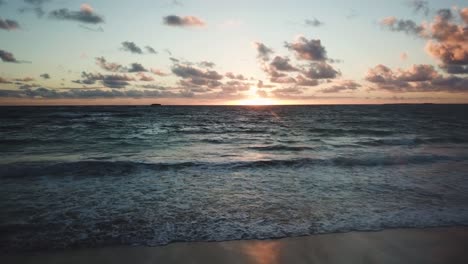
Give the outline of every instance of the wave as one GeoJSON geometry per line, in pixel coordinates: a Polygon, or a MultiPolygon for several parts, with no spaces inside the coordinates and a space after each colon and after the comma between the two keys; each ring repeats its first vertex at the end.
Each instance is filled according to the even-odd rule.
{"type": "Polygon", "coordinates": [[[244,161],[222,162],[185,162],[163,163],[152,163],[125,161],[106,161],[96,160],[56,163],[39,162],[35,163],[17,163],[7,164],[0,166],[0,177],[7,178],[15,178],[39,176],[119,176],[132,175],[141,173],[189,169],[214,170],[252,169],[282,167],[289,167],[293,168],[311,166],[326,166],[347,167],[362,166],[366,167],[427,164],[450,161],[466,161],[468,157],[460,156],[426,155],[412,155],[408,156],[389,156],[341,157],[336,157],[327,159],[311,158],[276,159],[266,160],[244,161]]]}
{"type": "Polygon", "coordinates": [[[271,145],[267,146],[258,146],[248,147],[248,149],[250,149],[260,151],[299,151],[312,150],[315,148],[304,146],[296,146],[278,145],[271,145]]]}
{"type": "Polygon", "coordinates": [[[351,129],[331,128],[313,128],[309,130],[310,132],[317,133],[323,136],[331,136],[352,135],[362,135],[381,136],[386,136],[395,134],[396,132],[388,130],[363,129],[351,129]]]}
{"type": "Polygon", "coordinates": [[[436,144],[459,144],[468,143],[468,138],[460,137],[428,137],[424,138],[396,138],[380,139],[361,141],[356,144],[370,146],[409,146],[413,145],[436,144]]]}

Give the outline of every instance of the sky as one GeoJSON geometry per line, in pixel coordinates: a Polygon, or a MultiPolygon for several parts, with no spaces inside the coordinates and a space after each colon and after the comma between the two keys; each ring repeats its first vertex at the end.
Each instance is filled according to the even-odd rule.
{"type": "Polygon", "coordinates": [[[239,0],[235,1],[213,0],[141,0],[137,1],[111,0],[80,1],[70,0],[0,0],[0,105],[23,105],[168,104],[208,104],[212,105],[263,104],[368,104],[391,103],[468,103],[468,1],[378,0],[346,1],[325,1],[299,0],[295,1],[239,0]]]}

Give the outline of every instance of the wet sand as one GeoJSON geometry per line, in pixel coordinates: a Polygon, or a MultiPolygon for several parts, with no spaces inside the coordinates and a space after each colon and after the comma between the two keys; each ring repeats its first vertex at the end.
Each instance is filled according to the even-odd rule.
{"type": "Polygon", "coordinates": [[[200,263],[206,264],[215,263],[235,264],[242,263],[262,264],[291,263],[451,263],[468,263],[468,227],[451,227],[447,228],[413,229],[394,229],[375,232],[355,232],[319,235],[273,240],[261,240],[214,242],[176,243],[160,247],[121,247],[94,249],[71,250],[30,254],[22,256],[0,256],[0,263],[32,263],[39,264],[46,263],[50,264],[57,263],[112,263],[116,264],[137,263],[200,263]]]}

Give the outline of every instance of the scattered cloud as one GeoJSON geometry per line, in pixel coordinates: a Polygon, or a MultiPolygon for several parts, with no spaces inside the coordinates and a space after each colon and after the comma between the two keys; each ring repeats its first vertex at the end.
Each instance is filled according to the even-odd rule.
{"type": "Polygon", "coordinates": [[[49,14],[50,17],[54,19],[61,20],[65,20],[76,21],[84,23],[95,24],[104,23],[104,20],[102,16],[95,13],[92,7],[88,4],[82,4],[80,10],[78,11],[72,11],[68,9],[65,8],[51,11],[49,14]]]}
{"type": "Polygon", "coordinates": [[[375,85],[375,88],[392,92],[468,92],[468,78],[463,78],[452,75],[448,76],[444,76],[438,73],[432,65],[414,65],[408,69],[401,69],[393,70],[384,65],[378,65],[369,70],[365,79],[375,85]]]}
{"type": "Polygon", "coordinates": [[[419,13],[420,12],[424,14],[427,17],[430,11],[430,10],[428,1],[418,0],[412,0],[408,2],[408,5],[412,8],[415,13],[419,13]]]}
{"type": "Polygon", "coordinates": [[[4,50],[0,50],[0,59],[4,62],[15,63],[19,63],[19,61],[15,58],[13,54],[4,50]]]}
{"type": "Polygon", "coordinates": [[[257,58],[263,61],[267,61],[270,59],[270,55],[274,53],[272,49],[268,47],[264,44],[259,42],[255,42],[254,44],[258,53],[257,58]]]}
{"type": "Polygon", "coordinates": [[[341,75],[341,73],[333,68],[331,65],[325,62],[318,62],[314,63],[311,63],[308,68],[304,73],[305,76],[311,79],[333,79],[341,75]]]}
{"type": "Polygon", "coordinates": [[[138,63],[132,63],[128,69],[127,68],[127,72],[131,73],[138,72],[147,72],[149,71],[140,64],[138,63]]]}
{"type": "Polygon", "coordinates": [[[150,46],[145,46],[145,48],[147,52],[148,53],[153,54],[157,54],[157,51],[153,48],[150,46]]]}
{"type": "Polygon", "coordinates": [[[357,90],[361,85],[352,80],[342,80],[338,82],[338,83],[326,88],[320,90],[320,92],[325,93],[333,93],[348,92],[352,92],[357,90]]]}
{"type": "Polygon", "coordinates": [[[410,20],[405,20],[395,18],[397,17],[390,16],[392,17],[388,17],[381,20],[380,24],[384,27],[392,31],[399,32],[404,32],[409,35],[417,35],[422,33],[424,29],[422,26],[417,25],[414,21],[410,20]]]}
{"type": "Polygon", "coordinates": [[[270,67],[277,71],[284,71],[289,72],[294,71],[298,71],[299,69],[290,64],[290,59],[287,57],[276,56],[272,61],[270,64],[270,67]]]}
{"type": "Polygon", "coordinates": [[[468,8],[464,8],[458,11],[457,9],[460,20],[456,19],[454,13],[449,9],[442,9],[438,10],[432,22],[427,22],[417,25],[413,20],[400,20],[394,17],[389,17],[382,20],[381,24],[385,27],[393,31],[400,31],[426,39],[427,41],[425,48],[426,52],[440,62],[440,68],[444,70],[448,73],[457,74],[464,74],[468,73],[468,36],[467,32],[468,20],[468,8]]]}
{"type": "Polygon", "coordinates": [[[43,73],[45,74],[41,74],[40,77],[44,79],[49,79],[52,77],[47,73],[43,73]]]}
{"type": "Polygon", "coordinates": [[[132,77],[124,74],[122,75],[116,74],[108,75],[96,74],[84,72],[82,72],[82,80],[77,80],[73,81],[73,82],[86,85],[90,85],[94,84],[98,81],[100,81],[105,87],[114,88],[124,88],[130,84],[131,83],[128,82],[136,80],[132,77]]]}
{"type": "Polygon", "coordinates": [[[103,69],[107,71],[113,72],[117,72],[122,70],[123,66],[117,63],[106,62],[108,61],[103,57],[98,57],[94,60],[96,60],[96,64],[103,69]]]}
{"type": "Polygon", "coordinates": [[[30,82],[35,80],[34,78],[30,77],[26,77],[22,78],[18,78],[14,80],[17,82],[30,82]]]}
{"type": "Polygon", "coordinates": [[[17,21],[8,19],[3,20],[5,19],[0,18],[0,29],[7,30],[7,31],[16,30],[20,28],[19,23],[17,21]]]}
{"type": "Polygon", "coordinates": [[[319,39],[314,40],[314,39],[309,40],[306,38],[301,36],[295,41],[291,43],[285,42],[285,47],[292,51],[294,51],[297,59],[299,60],[318,61],[325,61],[327,58],[327,54],[326,50],[319,39]]]}
{"type": "Polygon", "coordinates": [[[311,19],[306,19],[305,21],[305,25],[314,27],[318,27],[323,25],[324,23],[315,18],[311,19]]]}
{"type": "Polygon", "coordinates": [[[197,26],[200,27],[205,25],[205,22],[199,18],[198,18],[194,16],[185,16],[183,17],[175,15],[170,15],[163,18],[163,20],[164,24],[169,26],[186,27],[193,27],[197,26]]]}
{"type": "Polygon", "coordinates": [[[125,41],[126,42],[122,42],[123,50],[126,51],[136,54],[143,54],[143,50],[139,47],[133,42],[125,41]]]}
{"type": "Polygon", "coordinates": [[[19,12],[22,13],[32,12],[36,14],[38,18],[39,17],[42,17],[45,13],[45,11],[43,9],[43,5],[48,2],[50,2],[50,0],[26,0],[22,1],[26,4],[27,4],[28,7],[23,7],[19,9],[19,12]]]}

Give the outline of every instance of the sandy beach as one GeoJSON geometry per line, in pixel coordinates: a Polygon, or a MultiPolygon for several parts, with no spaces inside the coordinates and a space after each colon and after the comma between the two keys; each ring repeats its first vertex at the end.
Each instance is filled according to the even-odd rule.
{"type": "Polygon", "coordinates": [[[227,263],[247,263],[258,264],[291,263],[454,263],[468,263],[468,227],[448,227],[446,228],[412,229],[394,229],[375,232],[355,232],[319,235],[273,240],[230,241],[218,242],[175,243],[160,247],[122,247],[95,249],[69,250],[65,251],[29,254],[22,256],[4,256],[0,258],[1,263],[33,263],[37,264],[46,263],[126,263],[227,263]]]}

